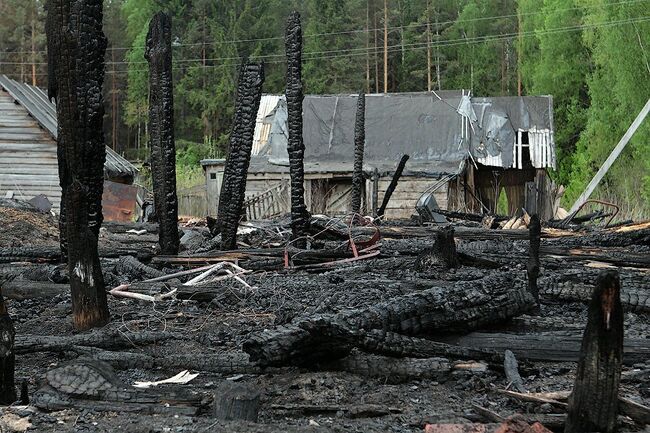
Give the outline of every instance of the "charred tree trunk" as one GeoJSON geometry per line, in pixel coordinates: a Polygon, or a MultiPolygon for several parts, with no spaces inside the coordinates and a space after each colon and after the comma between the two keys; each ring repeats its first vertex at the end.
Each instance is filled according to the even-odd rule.
{"type": "Polygon", "coordinates": [[[172,61],[171,34],[171,18],[163,12],[158,12],[151,20],[146,41],[145,57],[149,64],[150,89],[149,94],[149,126],[151,157],[151,164],[155,209],[159,224],[159,242],[162,255],[174,255],[178,253],[179,247],[178,216],[178,202],[176,190],[176,157],[174,135],[172,61]]]}
{"type": "Polygon", "coordinates": [[[537,280],[540,272],[540,256],[541,230],[541,226],[539,218],[537,214],[533,214],[529,226],[530,245],[529,248],[529,259],[527,265],[528,286],[530,291],[539,306],[539,292],[537,284],[537,280]]]}
{"type": "Polygon", "coordinates": [[[291,187],[291,223],[293,239],[297,239],[295,246],[303,249],[306,245],[306,240],[302,239],[307,235],[310,216],[305,204],[304,189],[304,160],[305,148],[303,138],[303,91],[301,63],[302,59],[302,32],[300,14],[294,11],[290,15],[287,22],[285,44],[286,48],[287,64],[286,94],[288,117],[288,150],[290,167],[291,187]]]}
{"type": "Polygon", "coordinates": [[[229,151],[224,172],[223,185],[219,201],[219,211],[217,225],[222,235],[221,249],[226,250],[233,250],[237,247],[236,236],[245,196],[246,184],[252,149],[256,118],[260,103],[264,78],[264,64],[244,63],[241,68],[238,87],[238,92],[232,131],[230,137],[229,151]]]}
{"type": "Polygon", "coordinates": [[[381,205],[377,213],[377,217],[383,217],[391,197],[393,193],[397,186],[398,182],[401,177],[406,164],[409,158],[409,155],[404,155],[401,159],[385,194],[381,205]]]}
{"type": "Polygon", "coordinates": [[[565,433],[596,432],[610,433],[617,430],[618,398],[623,351],[623,312],[620,300],[620,285],[618,273],[613,270],[600,274],[588,311],[588,322],[583,338],[574,389],[570,398],[565,433]]]}
{"type": "Polygon", "coordinates": [[[102,90],[104,75],[104,58],[107,42],[102,29],[102,0],[53,0],[48,3],[47,27],[48,49],[49,97],[56,100],[58,124],[58,154],[60,184],[62,189],[62,214],[61,225],[62,253],[67,254],[72,294],[72,306],[75,327],[81,330],[104,325],[109,319],[106,295],[97,249],[99,231],[102,221],[102,198],[104,174],[105,150],[103,127],[103,116],[104,112],[102,90]]]}
{"type": "Polygon", "coordinates": [[[14,345],[15,331],[12,320],[8,313],[1,292],[0,295],[0,405],[8,405],[14,403],[16,399],[16,395],[14,379],[15,361],[14,345]]]}
{"type": "Polygon", "coordinates": [[[364,181],[363,174],[363,161],[365,141],[365,93],[360,93],[358,97],[357,108],[355,123],[355,143],[354,166],[352,181],[352,197],[351,210],[353,214],[361,214],[361,204],[364,181]]]}

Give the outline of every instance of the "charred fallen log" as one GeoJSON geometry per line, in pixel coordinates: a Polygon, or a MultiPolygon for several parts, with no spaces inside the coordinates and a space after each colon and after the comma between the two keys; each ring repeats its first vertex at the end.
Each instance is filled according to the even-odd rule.
{"type": "Polygon", "coordinates": [[[68,258],[74,326],[78,329],[87,329],[103,325],[108,322],[109,316],[106,294],[98,256],[97,245],[99,232],[102,221],[102,197],[104,177],[105,149],[103,126],[103,102],[102,89],[104,77],[104,58],[107,41],[102,29],[102,2],[97,0],[85,0],[74,3],[68,0],[54,0],[49,3],[46,27],[48,43],[48,97],[56,100],[58,127],[58,148],[59,177],[62,190],[60,228],[61,253],[68,258]]]}
{"type": "Polygon", "coordinates": [[[125,256],[120,257],[115,267],[115,272],[119,275],[128,278],[130,282],[136,279],[147,279],[160,277],[166,274],[159,270],[146,265],[142,263],[132,256],[125,256]]]}
{"type": "MultiPolygon", "coordinates": [[[[588,281],[590,277],[590,272],[564,276],[552,276],[542,279],[542,284],[540,292],[543,301],[547,302],[552,301],[567,301],[587,303],[591,301],[594,291],[594,287],[582,281],[588,281]]],[[[638,313],[650,313],[650,285],[646,276],[639,276],[643,281],[638,281],[629,277],[624,280],[634,281],[634,286],[626,285],[621,289],[620,298],[623,310],[638,313]]]]}
{"type": "Polygon", "coordinates": [[[162,254],[177,254],[179,249],[178,214],[178,202],[176,190],[176,156],[174,136],[174,116],[173,93],[171,32],[172,25],[170,17],[162,12],[158,12],[151,20],[146,40],[146,47],[144,55],[149,64],[149,78],[150,82],[149,101],[149,128],[151,155],[151,165],[155,208],[159,224],[159,242],[162,254]]]}
{"type": "MultiPolygon", "coordinates": [[[[41,263],[59,262],[62,258],[60,249],[55,247],[39,246],[33,247],[20,247],[0,248],[0,263],[24,262],[41,263]]],[[[152,259],[153,253],[150,248],[143,247],[135,248],[109,247],[99,247],[99,256],[103,258],[117,258],[129,255],[136,257],[140,260],[147,261],[152,259]]]]}
{"type": "Polygon", "coordinates": [[[583,337],[575,384],[569,402],[565,432],[572,433],[597,431],[607,433],[611,433],[617,430],[618,398],[623,352],[623,311],[620,301],[620,284],[617,271],[603,272],[598,280],[588,311],[588,321],[583,337]]]}
{"type": "MultiPolygon", "coordinates": [[[[543,332],[531,334],[499,333],[492,333],[474,332],[452,340],[456,344],[466,347],[488,349],[499,351],[511,350],[520,360],[562,362],[577,362],[580,355],[580,349],[581,336],[574,331],[569,332],[560,331],[556,332],[543,332]]],[[[650,354],[650,340],[643,338],[625,338],[623,350],[623,364],[630,365],[646,362],[650,354]]]]}
{"type": "Polygon", "coordinates": [[[221,194],[219,200],[219,209],[217,225],[222,235],[221,249],[230,250],[237,248],[236,237],[245,196],[246,183],[252,148],[256,117],[261,98],[264,79],[264,64],[246,63],[241,66],[236,105],[232,131],[230,137],[229,151],[224,172],[224,180],[221,194]]]}
{"type": "Polygon", "coordinates": [[[490,274],[481,280],[455,283],[453,287],[437,287],[408,295],[361,310],[351,310],[336,315],[308,317],[296,320],[290,324],[255,334],[243,344],[244,350],[251,355],[251,360],[265,365],[306,364],[318,359],[335,359],[345,356],[355,343],[357,333],[377,329],[409,335],[421,335],[432,332],[445,331],[467,332],[489,324],[495,324],[527,311],[534,306],[534,300],[520,281],[508,275],[490,274]]]}
{"type": "Polygon", "coordinates": [[[169,332],[146,331],[138,332],[123,332],[115,330],[97,330],[92,332],[68,336],[59,336],[19,335],[16,339],[14,347],[17,354],[52,351],[50,352],[60,352],[67,351],[76,346],[82,346],[95,347],[105,349],[114,349],[131,347],[134,345],[154,344],[158,342],[170,339],[183,339],[181,335],[169,332]]]}
{"type": "Polygon", "coordinates": [[[347,357],[317,366],[317,369],[346,371],[366,377],[377,377],[384,378],[390,383],[399,383],[415,379],[429,379],[442,382],[448,378],[452,369],[451,363],[446,358],[398,358],[367,354],[354,349],[347,357]]]}
{"type": "Polygon", "coordinates": [[[288,117],[288,143],[287,148],[289,156],[291,187],[291,228],[295,246],[302,248],[306,247],[306,242],[303,238],[308,234],[310,215],[306,208],[304,194],[304,161],[305,147],[303,139],[303,113],[302,52],[302,31],[300,14],[294,10],[288,17],[286,28],[285,42],[287,62],[286,89],[286,94],[288,117]]]}
{"type": "Polygon", "coordinates": [[[403,155],[399,163],[391,181],[386,191],[380,207],[377,211],[377,216],[380,218],[384,216],[387,207],[391,197],[401,177],[406,164],[409,158],[409,155],[403,155]]]}
{"type": "Polygon", "coordinates": [[[360,214],[364,179],[363,176],[363,161],[365,142],[365,95],[362,91],[358,96],[357,105],[357,109],[355,121],[355,140],[354,169],[352,179],[351,210],[354,214],[360,214]]]}
{"type": "Polygon", "coordinates": [[[2,294],[0,292],[0,405],[9,405],[16,401],[16,394],[14,377],[15,369],[15,354],[14,349],[15,335],[15,331],[12,320],[8,313],[2,294]]]}
{"type": "Polygon", "coordinates": [[[257,422],[260,403],[260,390],[246,384],[226,382],[219,387],[215,393],[214,410],[214,414],[217,419],[229,421],[232,420],[243,420],[253,422],[257,422]]]}

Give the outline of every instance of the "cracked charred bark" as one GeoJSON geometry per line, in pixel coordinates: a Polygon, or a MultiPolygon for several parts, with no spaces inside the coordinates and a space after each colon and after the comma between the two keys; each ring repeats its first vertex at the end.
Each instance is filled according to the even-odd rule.
{"type": "Polygon", "coordinates": [[[97,247],[99,230],[102,222],[102,198],[104,174],[105,148],[103,129],[103,105],[102,88],[104,77],[104,58],[107,42],[102,29],[102,0],[51,0],[48,4],[47,26],[48,52],[48,96],[56,100],[58,125],[58,143],[57,147],[60,183],[62,190],[62,209],[60,222],[62,254],[67,256],[72,296],[73,321],[76,328],[81,330],[103,325],[110,320],[103,278],[100,266],[97,247]]]}
{"type": "Polygon", "coordinates": [[[16,399],[16,394],[14,377],[15,371],[15,354],[14,350],[15,330],[11,319],[8,313],[1,292],[0,294],[0,405],[8,405],[14,403],[16,399]]]}
{"type": "Polygon", "coordinates": [[[171,31],[171,18],[163,12],[158,12],[152,19],[150,23],[146,41],[145,57],[149,64],[150,75],[149,124],[152,175],[155,209],[159,224],[159,242],[162,255],[174,255],[178,253],[180,242],[178,228],[178,202],[176,190],[176,176],[175,161],[176,157],[174,135],[173,98],[171,31]]]}
{"type": "Polygon", "coordinates": [[[600,274],[588,311],[588,322],[584,333],[573,392],[569,400],[568,413],[565,429],[566,433],[589,432],[596,431],[606,433],[615,432],[617,427],[618,395],[622,365],[624,329],[623,320],[623,312],[620,300],[620,283],[617,271],[607,271],[600,274]]]}
{"type": "Polygon", "coordinates": [[[354,169],[352,179],[352,188],[351,209],[354,214],[361,214],[361,204],[364,178],[363,177],[363,161],[365,141],[365,93],[359,93],[357,104],[357,109],[355,121],[355,142],[354,169]]]}
{"type": "Polygon", "coordinates": [[[222,235],[221,249],[226,250],[233,250],[237,247],[236,236],[245,197],[246,184],[252,149],[256,118],[260,103],[264,78],[264,64],[246,63],[242,65],[240,73],[233,127],[230,137],[229,151],[224,172],[222,189],[220,194],[217,226],[222,235]]]}
{"type": "Polygon", "coordinates": [[[288,148],[291,184],[291,223],[293,238],[298,240],[293,244],[301,249],[307,245],[304,238],[307,234],[310,216],[306,208],[304,194],[304,158],[305,148],[303,138],[303,91],[301,63],[302,55],[302,32],[300,14],[294,11],[290,15],[287,22],[285,44],[286,48],[287,64],[286,95],[288,115],[288,148]]]}

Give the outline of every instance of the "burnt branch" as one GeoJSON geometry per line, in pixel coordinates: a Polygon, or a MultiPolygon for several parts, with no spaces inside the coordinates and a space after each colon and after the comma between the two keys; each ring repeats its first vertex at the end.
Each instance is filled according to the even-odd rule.
{"type": "MultiPolygon", "coordinates": [[[[305,147],[303,139],[303,91],[301,63],[302,53],[302,32],[300,14],[294,11],[290,15],[287,22],[285,43],[287,60],[286,94],[288,117],[288,148],[291,184],[291,226],[294,239],[306,237],[310,218],[309,213],[306,208],[304,194],[304,161],[305,147]]],[[[295,243],[296,247],[305,248],[306,242],[303,238],[295,243]]]]}
{"type": "Polygon", "coordinates": [[[221,249],[232,250],[237,248],[236,236],[245,197],[246,184],[253,143],[256,118],[260,103],[262,92],[262,86],[265,78],[263,64],[247,63],[243,64],[240,72],[235,113],[233,121],[233,127],[230,137],[229,152],[224,171],[222,188],[220,193],[217,226],[222,235],[221,249]]]}
{"type": "Polygon", "coordinates": [[[171,18],[163,12],[158,12],[151,20],[146,42],[145,58],[149,62],[150,78],[149,117],[149,126],[151,157],[151,164],[155,209],[159,224],[159,242],[162,254],[169,255],[177,255],[180,243],[178,228],[178,202],[176,190],[176,158],[174,134],[173,97],[171,30],[171,18]]]}
{"type": "Polygon", "coordinates": [[[381,205],[377,212],[378,217],[383,217],[391,197],[396,188],[399,181],[401,177],[406,164],[409,158],[409,155],[404,155],[401,159],[394,174],[390,184],[386,191],[381,205]]]}
{"type": "Polygon", "coordinates": [[[49,87],[49,96],[56,99],[58,126],[58,158],[60,183],[62,190],[62,208],[60,224],[62,254],[67,254],[72,293],[72,302],[75,328],[86,329],[105,324],[109,317],[106,294],[97,251],[97,240],[102,220],[102,201],[105,155],[105,147],[103,129],[103,116],[104,112],[102,90],[104,75],[104,57],[107,41],[102,30],[102,0],[53,0],[48,3],[47,29],[49,69],[48,75],[55,78],[49,87]]]}
{"type": "Polygon", "coordinates": [[[364,179],[363,176],[363,161],[365,141],[365,100],[366,98],[364,93],[359,93],[357,104],[357,109],[355,121],[355,140],[354,169],[352,179],[352,192],[351,211],[356,214],[360,214],[364,179]]]}

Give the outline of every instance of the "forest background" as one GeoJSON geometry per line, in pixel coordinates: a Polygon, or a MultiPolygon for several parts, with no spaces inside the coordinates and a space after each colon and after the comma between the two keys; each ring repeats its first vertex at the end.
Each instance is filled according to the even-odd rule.
{"type": "MultiPolygon", "coordinates": [[[[265,93],[283,93],[285,69],[283,32],[286,16],[294,8],[302,13],[305,38],[303,61],[304,93],[405,92],[463,88],[478,96],[521,95],[553,95],[559,166],[554,178],[568,187],[563,203],[569,207],[606,158],[650,96],[650,0],[186,0],[105,0],[104,29],[110,43],[106,55],[105,124],[107,144],[131,160],[144,161],[147,157],[148,73],[143,51],[149,18],[160,9],[173,16],[173,39],[178,186],[182,187],[203,182],[199,159],[223,156],[231,126],[238,69],[242,58],[263,60],[266,65],[265,93]]],[[[46,88],[47,74],[44,27],[45,11],[44,0],[0,0],[0,74],[46,88]]],[[[619,203],[628,217],[650,217],[650,121],[645,121],[597,190],[596,196],[619,203]]]]}

